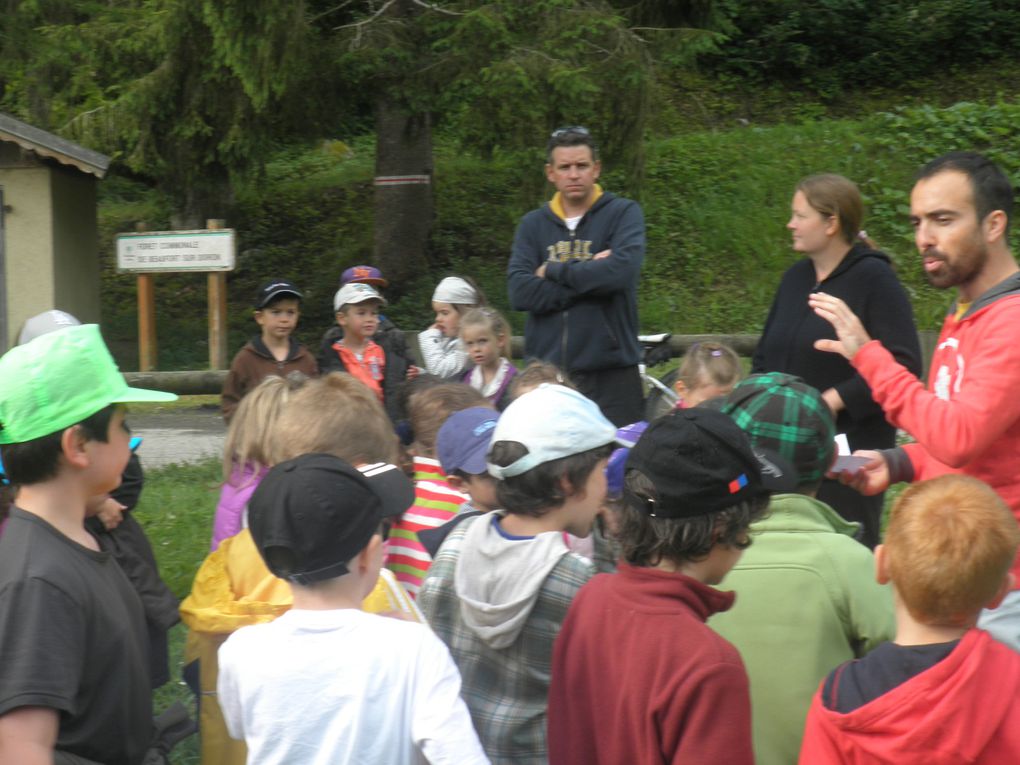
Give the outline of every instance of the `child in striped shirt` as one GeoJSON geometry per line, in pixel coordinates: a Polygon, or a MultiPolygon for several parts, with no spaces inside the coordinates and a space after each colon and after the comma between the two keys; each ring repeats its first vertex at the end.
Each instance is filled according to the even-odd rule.
{"type": "Polygon", "coordinates": [[[414,466],[415,503],[392,528],[387,545],[386,567],[391,570],[412,597],[416,597],[422,580],[431,563],[431,558],[418,537],[418,532],[441,526],[453,517],[467,497],[451,485],[435,454],[436,436],[443,423],[454,412],[473,407],[492,407],[491,403],[479,392],[461,383],[449,383],[434,386],[412,396],[409,405],[409,414],[414,436],[411,452],[414,466]]]}

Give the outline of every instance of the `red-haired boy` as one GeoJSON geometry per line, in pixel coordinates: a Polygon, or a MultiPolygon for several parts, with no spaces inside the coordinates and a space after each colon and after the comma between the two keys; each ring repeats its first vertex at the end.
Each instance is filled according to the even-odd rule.
{"type": "Polygon", "coordinates": [[[1014,584],[1010,568],[1020,544],[1020,530],[1005,503],[986,484],[964,475],[946,475],[908,487],[893,508],[883,544],[875,550],[877,580],[893,584],[898,632],[894,641],[880,646],[865,657],[839,666],[823,683],[809,711],[799,763],[805,764],[895,762],[899,765],[946,763],[989,765],[1020,761],[1020,655],[975,627],[982,608],[995,608],[1014,584]]]}

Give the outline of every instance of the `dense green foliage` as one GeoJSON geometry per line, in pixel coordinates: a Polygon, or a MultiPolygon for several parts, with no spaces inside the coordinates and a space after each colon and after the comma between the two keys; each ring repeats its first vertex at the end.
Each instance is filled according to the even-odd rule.
{"type": "MultiPolygon", "coordinates": [[[[825,0],[809,4],[799,0],[359,0],[341,3],[324,0],[36,0],[12,4],[0,20],[0,109],[114,155],[113,174],[100,186],[105,325],[124,367],[136,366],[134,282],[111,267],[113,235],[143,221],[149,229],[171,228],[214,208],[240,233],[239,269],[230,275],[231,348],[254,330],[248,301],[258,283],[271,275],[289,275],[307,290],[302,338],[311,345],[333,320],[329,303],[342,267],[375,258],[373,196],[373,119],[380,95],[400,109],[426,114],[434,127],[434,218],[419,278],[393,285],[388,314],[407,329],[426,326],[431,285],[446,272],[476,274],[495,303],[505,309],[503,270],[516,220],[547,196],[540,167],[542,138],[551,125],[584,123],[603,139],[606,187],[640,198],[648,220],[649,252],[640,293],[644,327],[685,332],[756,331],[781,273],[792,260],[785,229],[791,187],[804,174],[828,169],[858,180],[871,210],[865,227],[893,256],[915,302],[920,326],[935,326],[947,298],[922,284],[904,214],[911,174],[926,160],[953,147],[986,149],[1013,172],[1018,169],[1010,151],[1018,123],[1011,52],[1020,38],[1020,10],[993,0],[825,0]],[[949,107],[964,92],[975,102],[949,107]]],[[[160,320],[161,368],[200,367],[207,360],[205,278],[187,275],[157,278],[160,320]]]]}
{"type": "Polygon", "coordinates": [[[798,0],[723,0],[722,5],[732,25],[728,40],[707,63],[712,69],[763,82],[775,79],[806,87],[831,98],[846,90],[916,80],[921,87],[923,77],[943,73],[948,69],[966,67],[975,61],[1006,56],[1020,43],[1020,10],[1015,5],[994,0],[887,0],[879,3],[866,0],[824,0],[809,3],[798,0]]]}
{"type": "MultiPolygon", "coordinates": [[[[918,264],[906,215],[911,177],[926,160],[951,149],[974,148],[987,152],[1020,178],[1020,160],[1012,151],[1020,131],[1020,105],[1002,102],[989,105],[962,103],[947,109],[912,107],[856,121],[829,121],[681,135],[647,142],[648,166],[644,203],[649,242],[640,295],[641,322],[647,331],[702,332],[752,332],[760,329],[781,273],[794,259],[786,229],[792,187],[801,176],[818,171],[840,172],[859,182],[869,210],[864,227],[889,252],[911,295],[920,328],[937,328],[949,297],[926,286],[918,264]]],[[[371,144],[357,141],[341,152],[332,144],[287,150],[267,165],[265,177],[239,193],[238,218],[229,222],[240,231],[239,269],[230,275],[232,348],[254,331],[249,300],[261,279],[277,274],[292,276],[307,290],[301,339],[312,345],[332,322],[331,299],[341,269],[367,259],[370,249],[371,144]]],[[[386,311],[401,327],[411,329],[428,325],[431,288],[444,273],[462,272],[477,276],[494,304],[507,308],[503,273],[516,220],[544,198],[539,149],[526,156],[497,154],[490,162],[467,156],[444,144],[437,151],[436,220],[429,246],[434,269],[402,289],[400,298],[386,311]]],[[[206,361],[204,280],[198,275],[158,277],[157,295],[164,314],[181,318],[159,324],[162,368],[200,367],[206,361]]],[[[104,283],[106,330],[126,368],[134,368],[134,280],[107,270],[104,283]]],[[[104,252],[111,258],[113,235],[141,217],[158,227],[160,208],[146,195],[132,197],[124,184],[110,185],[102,219],[104,252]]],[[[619,188],[621,172],[612,170],[603,178],[607,189],[619,188]]],[[[514,315],[518,330],[524,317],[514,315]]]]}
{"type": "Polygon", "coordinates": [[[301,135],[300,128],[318,111],[302,107],[300,119],[295,116],[295,96],[308,86],[315,47],[302,23],[304,3],[278,3],[273,0],[118,0],[107,4],[85,0],[50,0],[46,2],[13,3],[3,19],[3,53],[0,57],[0,108],[45,129],[52,130],[112,156],[115,169],[162,191],[182,225],[195,226],[202,211],[222,208],[231,196],[231,182],[258,167],[258,161],[281,136],[301,135]]]}

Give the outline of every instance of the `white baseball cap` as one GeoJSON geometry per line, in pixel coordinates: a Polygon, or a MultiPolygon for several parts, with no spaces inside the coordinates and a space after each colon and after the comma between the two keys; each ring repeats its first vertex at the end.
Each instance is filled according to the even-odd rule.
{"type": "Polygon", "coordinates": [[[334,310],[339,311],[342,306],[350,304],[356,304],[373,300],[379,301],[382,306],[387,305],[387,302],[373,286],[364,283],[356,282],[351,282],[343,286],[335,293],[334,300],[334,310]]]}
{"type": "Polygon", "coordinates": [[[616,442],[616,427],[607,420],[595,403],[578,392],[565,386],[546,383],[514,400],[500,416],[492,435],[491,443],[510,441],[524,444],[528,453],[506,467],[487,463],[488,473],[500,479],[520,475],[539,465],[616,442]]]}

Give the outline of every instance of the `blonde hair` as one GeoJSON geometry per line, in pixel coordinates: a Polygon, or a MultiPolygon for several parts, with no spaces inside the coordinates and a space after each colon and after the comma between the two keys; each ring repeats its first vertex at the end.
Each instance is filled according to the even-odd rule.
{"type": "Polygon", "coordinates": [[[230,422],[224,444],[223,473],[225,482],[230,483],[238,468],[251,467],[251,475],[255,475],[279,461],[275,449],[274,428],[291,394],[305,384],[307,376],[300,372],[292,372],[285,378],[277,376],[266,377],[251,391],[242,398],[230,422]]]}
{"type": "Polygon", "coordinates": [[[864,211],[863,202],[857,185],[850,180],[838,174],[826,173],[808,176],[798,183],[795,190],[803,193],[809,205],[824,217],[835,217],[840,224],[840,233],[847,243],[851,244],[860,239],[872,247],[877,246],[861,230],[864,211]]]}
{"type": "Polygon", "coordinates": [[[391,423],[378,399],[369,388],[349,374],[334,372],[312,380],[294,394],[278,421],[276,436],[278,443],[276,452],[280,462],[308,453],[327,453],[353,464],[384,462],[399,464],[398,440],[391,423]]]}
{"type": "Polygon", "coordinates": [[[1020,527],[1005,503],[988,485],[971,477],[954,474],[942,476],[912,485],[901,494],[891,510],[884,543],[889,575],[905,607],[918,622],[931,625],[958,626],[972,620],[981,609],[994,598],[1015,559],[1020,541],[1020,527]]]}
{"type": "Polygon", "coordinates": [[[740,360],[735,351],[728,346],[717,342],[708,341],[692,344],[682,359],[677,372],[677,379],[683,382],[688,390],[693,390],[706,382],[724,388],[733,386],[743,377],[743,368],[740,360]]]}
{"type": "Polygon", "coordinates": [[[445,383],[430,387],[411,396],[409,404],[409,418],[414,435],[413,452],[419,456],[426,457],[433,457],[436,437],[440,428],[448,417],[455,412],[474,407],[494,408],[489,400],[478,391],[468,385],[461,383],[445,383]]]}
{"type": "Polygon", "coordinates": [[[566,373],[553,364],[538,360],[533,360],[513,378],[510,388],[510,399],[515,399],[545,383],[550,383],[562,385],[571,389],[576,390],[566,373]]]}
{"type": "Polygon", "coordinates": [[[465,326],[480,326],[491,332],[499,347],[501,355],[506,358],[511,358],[511,335],[508,322],[499,312],[492,308],[484,306],[471,309],[460,318],[459,332],[462,342],[465,326]],[[498,340],[502,337],[502,343],[498,340]]]}

